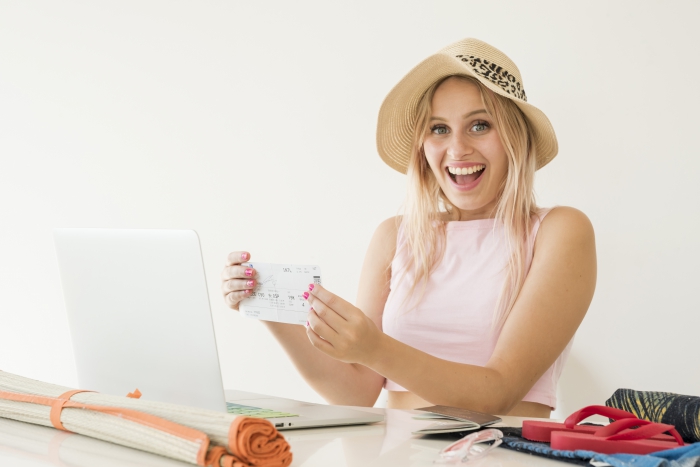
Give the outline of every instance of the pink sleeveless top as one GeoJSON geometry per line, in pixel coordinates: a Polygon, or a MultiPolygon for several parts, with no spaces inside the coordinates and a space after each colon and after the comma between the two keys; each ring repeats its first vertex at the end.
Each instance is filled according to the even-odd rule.
{"type": "MultiPolygon", "coordinates": [[[[408,252],[402,247],[405,243],[403,228],[399,229],[397,240],[397,253],[392,262],[392,274],[389,293],[382,317],[383,332],[410,346],[442,359],[467,364],[485,366],[494,351],[500,332],[491,330],[491,321],[504,280],[508,260],[503,226],[495,225],[495,219],[447,222],[444,258],[431,274],[420,302],[406,298],[414,281],[414,273],[405,268],[408,252]]],[[[555,362],[534,385],[523,400],[543,404],[556,409],[556,386],[573,341],[573,339],[555,362]]],[[[541,222],[551,209],[541,209],[535,217],[526,268],[530,268],[534,240],[541,222]]],[[[384,386],[388,391],[407,391],[403,387],[387,379],[384,386]]],[[[419,298],[421,286],[417,286],[415,296],[419,298]]]]}

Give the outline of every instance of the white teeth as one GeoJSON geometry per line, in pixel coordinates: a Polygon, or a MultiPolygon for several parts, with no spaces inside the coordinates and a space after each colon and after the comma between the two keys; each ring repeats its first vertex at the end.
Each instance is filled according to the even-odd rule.
{"type": "Polygon", "coordinates": [[[474,173],[485,169],[485,165],[475,165],[477,166],[457,168],[449,166],[448,169],[449,173],[455,175],[465,175],[474,173]]]}

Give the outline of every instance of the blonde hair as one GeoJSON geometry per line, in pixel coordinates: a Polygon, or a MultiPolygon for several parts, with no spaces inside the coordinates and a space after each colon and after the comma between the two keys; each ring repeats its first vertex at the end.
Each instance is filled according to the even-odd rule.
{"type": "MultiPolygon", "coordinates": [[[[531,129],[524,115],[513,101],[496,94],[471,76],[454,75],[476,85],[480,92],[484,107],[493,120],[508,160],[508,171],[501,187],[495,214],[496,221],[503,224],[509,256],[505,283],[499,296],[492,322],[494,330],[502,326],[512,308],[525,280],[532,223],[531,217],[537,210],[534,194],[534,178],[537,156],[531,129]]],[[[427,162],[423,149],[423,142],[430,123],[432,99],[437,89],[449,76],[432,85],[424,94],[417,107],[412,155],[408,167],[408,193],[403,216],[401,220],[406,242],[402,247],[408,249],[408,262],[401,278],[411,269],[414,273],[414,280],[409,297],[421,284],[420,298],[423,294],[428,278],[435,266],[442,260],[445,235],[444,213],[454,220],[459,220],[459,211],[452,206],[439,185],[427,162]]]]}

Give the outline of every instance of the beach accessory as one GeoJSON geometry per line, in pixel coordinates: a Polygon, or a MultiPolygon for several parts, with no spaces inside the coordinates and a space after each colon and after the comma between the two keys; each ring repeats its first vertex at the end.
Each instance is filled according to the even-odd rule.
{"type": "Polygon", "coordinates": [[[468,435],[444,448],[439,452],[438,457],[434,462],[436,464],[453,464],[466,463],[481,458],[487,454],[493,449],[500,445],[502,441],[503,434],[500,430],[494,429],[486,429],[468,435]],[[482,444],[490,442],[492,444],[482,444]]]}
{"type": "MultiPolygon", "coordinates": [[[[499,447],[520,452],[533,456],[546,458],[575,465],[590,467],[594,465],[609,465],[617,467],[682,467],[695,466],[700,458],[700,443],[696,443],[643,455],[625,454],[604,454],[586,450],[561,450],[553,449],[547,444],[525,440],[521,435],[521,429],[514,427],[498,427],[503,433],[503,442],[499,447]]],[[[527,464],[537,465],[536,460],[531,457],[527,464]]]]}
{"type": "MultiPolygon", "coordinates": [[[[523,421],[522,430],[522,437],[531,441],[550,442],[552,433],[558,431],[573,432],[587,434],[594,434],[602,427],[599,425],[579,425],[580,422],[593,415],[600,415],[608,418],[612,420],[633,419],[638,419],[635,415],[626,411],[609,407],[596,405],[584,407],[580,410],[573,413],[566,419],[564,423],[548,422],[535,420],[527,420],[523,421]]],[[[663,434],[653,435],[653,439],[658,441],[675,442],[675,439],[671,436],[663,434]]]]}
{"type": "Polygon", "coordinates": [[[557,450],[586,450],[606,454],[624,453],[629,454],[648,454],[654,452],[686,446],[675,428],[671,425],[651,422],[633,418],[625,418],[600,428],[593,434],[569,431],[554,431],[551,435],[551,448],[557,450]],[[661,441],[651,438],[666,432],[670,433],[676,442],[661,441]],[[640,427],[631,431],[631,427],[640,427]]]}
{"type": "Polygon", "coordinates": [[[463,75],[473,77],[495,93],[512,100],[520,109],[528,120],[533,133],[537,154],[537,169],[541,168],[552,160],[558,152],[558,145],[554,129],[545,114],[534,106],[528,103],[520,72],[514,63],[498,49],[477,39],[467,38],[446,47],[423,61],[410,71],[389,93],[380,108],[377,127],[377,146],[379,154],[389,166],[402,173],[406,173],[411,154],[417,106],[425,92],[430,86],[444,78],[454,75],[463,75]]]}
{"type": "Polygon", "coordinates": [[[42,382],[0,371],[0,417],[51,427],[80,434],[202,466],[241,467],[246,466],[269,467],[286,467],[293,461],[289,445],[268,420],[241,416],[167,403],[139,400],[137,390],[128,398],[69,388],[42,382]]]}

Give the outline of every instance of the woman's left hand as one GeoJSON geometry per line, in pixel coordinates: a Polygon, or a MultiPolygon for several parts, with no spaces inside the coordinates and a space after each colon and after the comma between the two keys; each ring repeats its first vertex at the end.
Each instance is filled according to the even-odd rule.
{"type": "Polygon", "coordinates": [[[313,346],[324,353],[338,360],[350,363],[359,363],[367,366],[376,357],[382,333],[370,318],[365,315],[360,309],[318,285],[314,285],[308,296],[308,301],[311,307],[308,317],[307,334],[313,346]]]}

